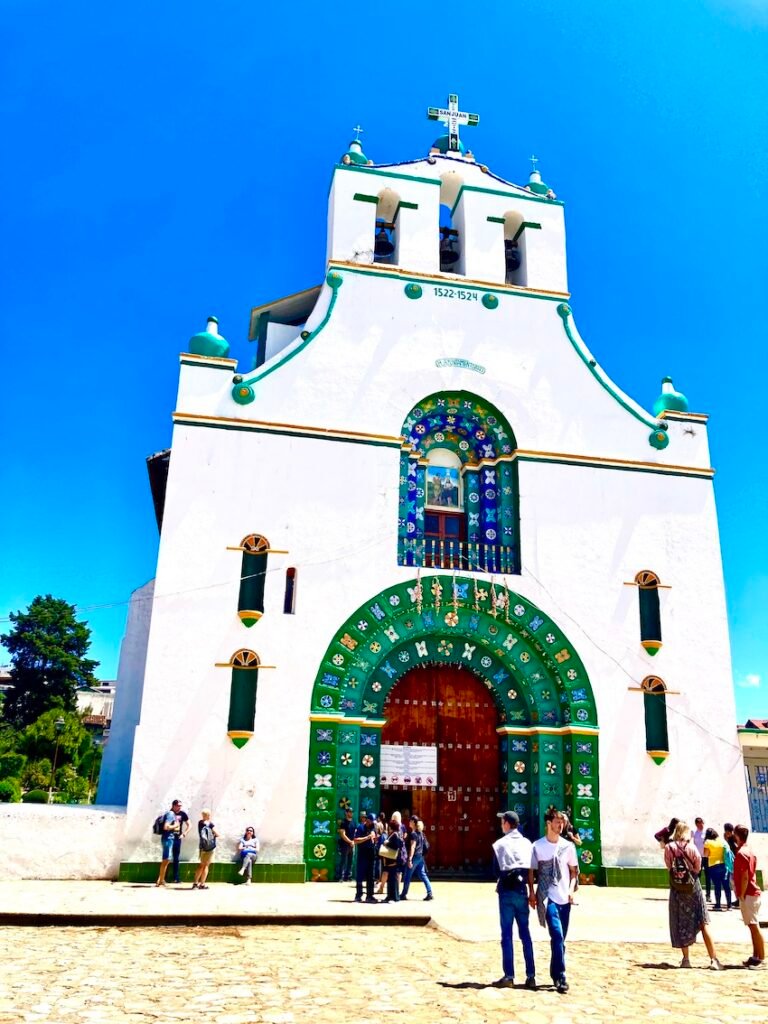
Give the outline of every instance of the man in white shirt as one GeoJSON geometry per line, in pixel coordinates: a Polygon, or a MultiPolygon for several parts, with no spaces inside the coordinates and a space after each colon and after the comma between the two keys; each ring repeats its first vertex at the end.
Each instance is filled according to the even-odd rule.
{"type": "Polygon", "coordinates": [[[551,945],[550,973],[556,989],[559,993],[566,993],[569,987],[566,979],[565,958],[565,940],[567,935],[573,895],[578,875],[578,864],[574,845],[561,837],[561,833],[564,823],[564,815],[552,807],[545,815],[546,835],[533,844],[529,875],[530,905],[537,908],[540,923],[548,927],[551,945]],[[535,896],[533,892],[534,870],[538,875],[538,883],[535,896]]]}
{"type": "Polygon", "coordinates": [[[498,895],[503,967],[503,977],[495,984],[500,987],[512,987],[514,982],[513,937],[513,924],[517,923],[518,935],[522,945],[526,971],[525,989],[536,989],[534,955],[529,926],[529,896],[534,892],[529,876],[531,861],[532,843],[518,831],[519,817],[513,810],[499,814],[504,835],[492,845],[499,872],[499,877],[496,889],[498,895]]]}

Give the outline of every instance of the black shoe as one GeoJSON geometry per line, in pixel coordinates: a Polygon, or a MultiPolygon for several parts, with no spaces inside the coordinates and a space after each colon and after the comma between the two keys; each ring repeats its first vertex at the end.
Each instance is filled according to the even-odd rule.
{"type": "Polygon", "coordinates": [[[401,895],[400,898],[400,900],[406,900],[408,899],[407,895],[401,895]]]}
{"type": "Polygon", "coordinates": [[[432,894],[428,894],[428,895],[424,897],[424,901],[432,901],[434,898],[432,894]]]}
{"type": "Polygon", "coordinates": [[[558,993],[563,994],[569,991],[569,986],[567,982],[565,977],[563,975],[555,984],[555,988],[558,993]]]}
{"type": "Polygon", "coordinates": [[[366,903],[371,904],[378,904],[379,900],[378,902],[374,897],[367,897],[365,900],[366,903]]]}
{"type": "Polygon", "coordinates": [[[537,987],[536,983],[535,976],[527,976],[524,987],[530,990],[536,991],[537,987]]]}
{"type": "Polygon", "coordinates": [[[493,986],[499,988],[514,988],[514,977],[506,975],[493,983],[493,986]]]}
{"type": "Polygon", "coordinates": [[[354,901],[359,903],[362,902],[362,897],[360,896],[356,896],[354,899],[354,901]]]}

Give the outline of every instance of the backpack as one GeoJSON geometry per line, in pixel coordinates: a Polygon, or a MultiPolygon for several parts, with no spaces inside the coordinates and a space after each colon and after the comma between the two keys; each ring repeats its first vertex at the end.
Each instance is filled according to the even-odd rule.
{"type": "Polygon", "coordinates": [[[155,819],[152,825],[152,830],[153,834],[158,835],[162,835],[164,831],[163,827],[165,818],[165,812],[163,812],[155,819]]]}
{"type": "Polygon", "coordinates": [[[430,849],[430,844],[425,834],[421,832],[423,842],[422,851],[422,856],[425,858],[430,849]]]}
{"type": "Polygon", "coordinates": [[[672,865],[669,870],[671,890],[682,894],[693,894],[695,886],[695,881],[688,863],[684,856],[679,851],[679,846],[677,846],[678,851],[673,858],[672,865]]]}
{"type": "Polygon", "coordinates": [[[214,833],[213,826],[208,823],[201,825],[200,832],[199,847],[201,851],[209,852],[215,849],[216,845],[216,840],[214,833]]]}

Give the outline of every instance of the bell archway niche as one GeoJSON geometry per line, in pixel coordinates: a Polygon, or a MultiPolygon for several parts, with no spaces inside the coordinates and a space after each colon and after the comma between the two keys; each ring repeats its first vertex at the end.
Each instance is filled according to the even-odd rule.
{"type": "Polygon", "coordinates": [[[578,851],[581,879],[586,883],[602,881],[599,800],[598,718],[591,683],[576,650],[556,624],[531,601],[487,580],[434,573],[388,588],[358,608],[339,629],[325,652],[312,692],[305,832],[305,859],[308,881],[334,880],[337,821],[349,806],[356,819],[361,811],[380,811],[380,767],[382,732],[386,723],[385,702],[401,678],[419,665],[454,665],[470,670],[490,691],[497,711],[501,810],[515,809],[536,835],[543,834],[543,815],[551,804],[566,810],[581,832],[583,842],[578,851]]]}

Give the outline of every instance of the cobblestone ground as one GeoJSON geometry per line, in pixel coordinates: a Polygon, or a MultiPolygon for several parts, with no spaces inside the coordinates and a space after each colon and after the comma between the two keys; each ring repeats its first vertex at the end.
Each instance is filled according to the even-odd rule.
{"type": "MultiPolygon", "coordinates": [[[[491,982],[500,974],[498,943],[459,941],[433,928],[369,927],[269,927],[243,928],[0,928],[0,1024],[39,1022],[46,1024],[156,1024],[167,1021],[218,1024],[277,1024],[376,1021],[439,1024],[446,1021],[572,1024],[574,1020],[637,1021],[666,1017],[680,1024],[728,1020],[742,1024],[768,1021],[768,973],[733,968],[717,973],[705,970],[706,954],[700,942],[693,951],[694,970],[675,969],[679,957],[667,946],[573,942],[568,949],[570,992],[562,997],[545,984],[538,992],[492,988],[491,982]]],[[[721,946],[723,964],[737,964],[747,956],[745,946],[721,946]]],[[[540,956],[539,982],[547,982],[546,965],[540,956]]]]}

